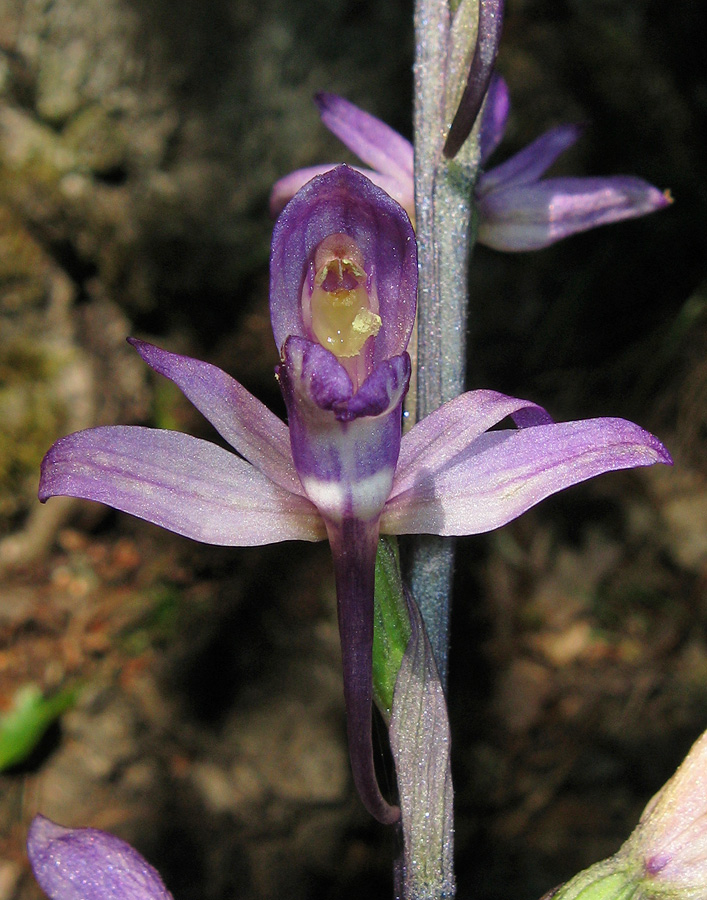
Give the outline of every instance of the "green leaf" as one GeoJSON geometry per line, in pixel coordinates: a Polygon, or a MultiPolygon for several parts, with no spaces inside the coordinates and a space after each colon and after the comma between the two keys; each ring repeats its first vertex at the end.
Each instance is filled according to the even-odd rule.
{"type": "Polygon", "coordinates": [[[0,772],[24,761],[32,752],[46,732],[50,725],[60,717],[62,713],[75,704],[78,694],[78,688],[68,688],[50,697],[45,697],[41,690],[35,684],[26,684],[15,693],[11,708],[0,717],[0,772]]]}

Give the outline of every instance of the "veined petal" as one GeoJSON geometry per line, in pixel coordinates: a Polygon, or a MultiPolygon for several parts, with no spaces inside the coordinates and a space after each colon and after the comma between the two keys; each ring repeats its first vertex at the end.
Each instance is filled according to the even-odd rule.
{"type": "Polygon", "coordinates": [[[302,488],[293,464],[288,428],[280,419],[229,375],[214,365],[188,357],[166,351],[146,342],[129,337],[128,341],[154,370],[173,381],[185,395],[234,449],[271,480],[286,490],[304,496],[302,488]]]}
{"type": "Polygon", "coordinates": [[[488,432],[480,436],[452,461],[426,468],[418,463],[417,478],[409,489],[389,500],[380,523],[382,533],[430,533],[444,535],[459,535],[486,532],[509,522],[546,497],[572,485],[607,471],[672,462],[665,448],[656,438],[633,423],[621,419],[602,418],[591,420],[537,426],[523,429],[488,432]]]}
{"type": "Polygon", "coordinates": [[[492,191],[536,183],[558,157],[576,142],[581,135],[582,127],[577,125],[567,124],[558,126],[546,132],[527,146],[504,162],[482,174],[479,179],[476,191],[477,200],[481,200],[492,191]]]}
{"type": "Polygon", "coordinates": [[[437,471],[452,464],[459,455],[466,452],[473,441],[485,432],[508,416],[512,416],[517,425],[523,427],[549,423],[553,420],[543,408],[531,402],[511,397],[490,390],[478,390],[465,393],[449,401],[416,424],[402,439],[391,499],[409,490],[422,478],[428,477],[430,471],[437,471]]]}
{"type": "Polygon", "coordinates": [[[27,846],[30,862],[36,878],[43,891],[53,900],[173,900],[157,871],[131,846],[113,835],[91,828],[69,829],[56,824],[39,814],[34,819],[29,829],[27,846]]]}
{"type": "Polygon", "coordinates": [[[390,176],[399,181],[413,178],[413,145],[384,122],[357,107],[346,99],[332,93],[322,92],[315,95],[315,101],[319,109],[322,121],[329,130],[334,134],[354,153],[364,162],[379,172],[390,176]]]}
{"type": "Polygon", "coordinates": [[[182,433],[134,426],[108,426],[74,433],[56,442],[43,459],[39,497],[44,503],[50,496],[65,495],[101,502],[196,540],[216,545],[249,546],[293,539],[313,541],[323,539],[325,534],[322,522],[314,507],[306,498],[281,489],[246,461],[213,444],[182,433]]]}
{"type": "Polygon", "coordinates": [[[499,74],[494,74],[491,79],[483,111],[479,137],[481,164],[484,165],[488,159],[499,145],[504,135],[510,108],[510,99],[508,87],[504,79],[499,74]]]}
{"type": "Polygon", "coordinates": [[[478,241],[497,250],[518,251],[540,249],[566,237],[595,227],[647,214],[671,204],[671,198],[641,179],[628,176],[616,176],[604,178],[567,178],[549,179],[529,186],[515,186],[491,192],[481,199],[479,206],[480,220],[478,241]]]}
{"type": "Polygon", "coordinates": [[[290,335],[312,338],[304,325],[302,306],[302,288],[307,270],[317,247],[332,234],[345,234],[356,244],[363,257],[363,268],[375,281],[381,327],[373,342],[373,363],[401,354],[405,350],[414,324],[417,282],[417,254],[414,233],[408,217],[400,205],[364,176],[347,166],[338,167],[308,182],[284,209],[274,228],[271,257],[270,306],[274,337],[279,350],[290,335]]]}

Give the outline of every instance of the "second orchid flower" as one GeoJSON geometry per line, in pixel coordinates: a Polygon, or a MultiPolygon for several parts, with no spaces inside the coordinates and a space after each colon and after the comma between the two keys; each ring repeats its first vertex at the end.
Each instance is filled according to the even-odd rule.
{"type": "MultiPolygon", "coordinates": [[[[478,242],[496,250],[512,252],[541,249],[571,235],[603,225],[644,215],[669,205],[671,197],[639,178],[632,176],[542,178],[561,154],[574,144],[581,135],[581,127],[574,125],[562,125],[549,130],[522,150],[496,167],[481,172],[475,187],[475,198],[479,215],[478,242]]],[[[339,96],[322,92],[315,98],[324,124],[354,153],[371,168],[362,171],[398,201],[412,218],[414,214],[413,145],[387,125],[339,96]]],[[[508,88],[504,80],[496,74],[492,79],[483,111],[479,137],[482,168],[486,164],[504,136],[510,107],[508,88]]],[[[331,164],[296,170],[277,182],[271,194],[271,211],[276,215],[300,187],[313,177],[331,169],[331,164]]]]}

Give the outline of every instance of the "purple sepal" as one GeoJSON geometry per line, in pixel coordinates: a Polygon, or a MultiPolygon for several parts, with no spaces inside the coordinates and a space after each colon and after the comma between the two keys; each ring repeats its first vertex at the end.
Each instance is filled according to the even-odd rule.
{"type": "Polygon", "coordinates": [[[540,249],[571,235],[600,226],[644,215],[669,205],[671,201],[668,196],[641,179],[629,176],[615,176],[607,178],[560,178],[519,185],[514,184],[491,191],[481,198],[479,205],[480,221],[478,238],[481,243],[498,250],[515,252],[540,249]]]}
{"type": "Polygon", "coordinates": [[[531,402],[488,390],[478,390],[465,393],[449,401],[416,424],[402,439],[399,457],[391,500],[413,487],[423,474],[445,469],[465,452],[485,432],[510,416],[518,427],[549,424],[554,421],[543,408],[531,402]]]}
{"type": "Polygon", "coordinates": [[[449,449],[437,444],[434,455],[413,458],[405,447],[401,450],[401,468],[405,457],[404,473],[397,477],[381,521],[382,533],[429,533],[449,536],[487,532],[508,523],[545,498],[575,484],[609,471],[673,462],[670,455],[658,439],[635,424],[621,419],[601,418],[553,424],[540,424],[515,430],[488,431],[472,439],[463,450],[454,444],[449,449]]]}
{"type": "Polygon", "coordinates": [[[61,826],[38,814],[34,819],[29,830],[27,846],[29,858],[34,874],[43,891],[53,900],[172,900],[172,896],[165,887],[159,874],[144,858],[127,843],[108,833],[92,828],[69,829],[61,826]]]}
{"type": "Polygon", "coordinates": [[[301,494],[301,487],[293,465],[287,426],[265,406],[229,375],[215,366],[203,361],[166,351],[152,344],[129,337],[128,342],[135,348],[145,362],[157,372],[173,381],[193,404],[233,448],[271,480],[288,491],[301,494]]]}
{"type": "Polygon", "coordinates": [[[448,158],[454,158],[471,132],[482,105],[488,89],[496,59],[502,30],[504,6],[503,0],[481,0],[479,8],[478,37],[470,68],[467,82],[443,149],[444,155],[448,158]]]}
{"type": "Polygon", "coordinates": [[[403,173],[413,178],[413,145],[384,122],[357,107],[346,99],[328,92],[322,92],[315,95],[315,101],[319,109],[322,123],[365,163],[382,174],[399,179],[403,173]]]}
{"type": "Polygon", "coordinates": [[[477,201],[482,201],[485,196],[493,191],[533,184],[538,181],[562,153],[574,145],[581,135],[583,129],[581,125],[565,124],[549,130],[504,162],[484,173],[480,176],[476,190],[477,201]]]}
{"type": "Polygon", "coordinates": [[[355,242],[363,257],[363,268],[374,283],[382,325],[372,344],[373,363],[401,354],[406,348],[414,325],[417,284],[417,256],[415,236],[408,217],[400,205],[362,174],[347,166],[340,166],[307,182],[285,208],[274,227],[270,268],[270,310],[275,341],[280,351],[289,335],[311,338],[304,324],[302,310],[302,287],[317,246],[332,234],[345,234],[355,242]]]}
{"type": "Polygon", "coordinates": [[[316,344],[298,337],[290,337],[283,346],[283,362],[278,368],[278,376],[287,408],[293,457],[305,491],[325,519],[338,521],[346,517],[357,516],[366,521],[377,519],[390,491],[401,440],[401,404],[407,389],[410,375],[410,361],[406,353],[378,365],[355,394],[348,375],[333,354],[316,344]]]}
{"type": "Polygon", "coordinates": [[[212,443],[178,432],[134,426],[105,426],[74,433],[55,442],[42,461],[39,494],[42,503],[52,496],[63,495],[101,502],[193,539],[217,545],[248,546],[293,539],[318,540],[324,537],[323,526],[316,510],[305,496],[284,490],[243,459],[212,443]]]}

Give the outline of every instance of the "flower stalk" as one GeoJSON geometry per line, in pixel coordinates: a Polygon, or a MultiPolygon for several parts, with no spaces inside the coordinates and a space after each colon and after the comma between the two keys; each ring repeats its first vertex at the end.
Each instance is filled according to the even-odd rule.
{"type": "MultiPolygon", "coordinates": [[[[464,390],[467,347],[468,299],[467,276],[470,250],[474,237],[472,191],[480,160],[478,140],[472,134],[464,148],[464,165],[443,155],[448,126],[444,90],[452,15],[448,5],[437,0],[417,0],[415,14],[416,57],[415,62],[414,157],[415,217],[418,246],[418,312],[416,357],[417,419],[423,418],[464,390]]],[[[416,598],[433,650],[442,683],[446,685],[452,576],[454,549],[453,542],[426,534],[415,541],[410,574],[413,594],[416,598]]]]}

